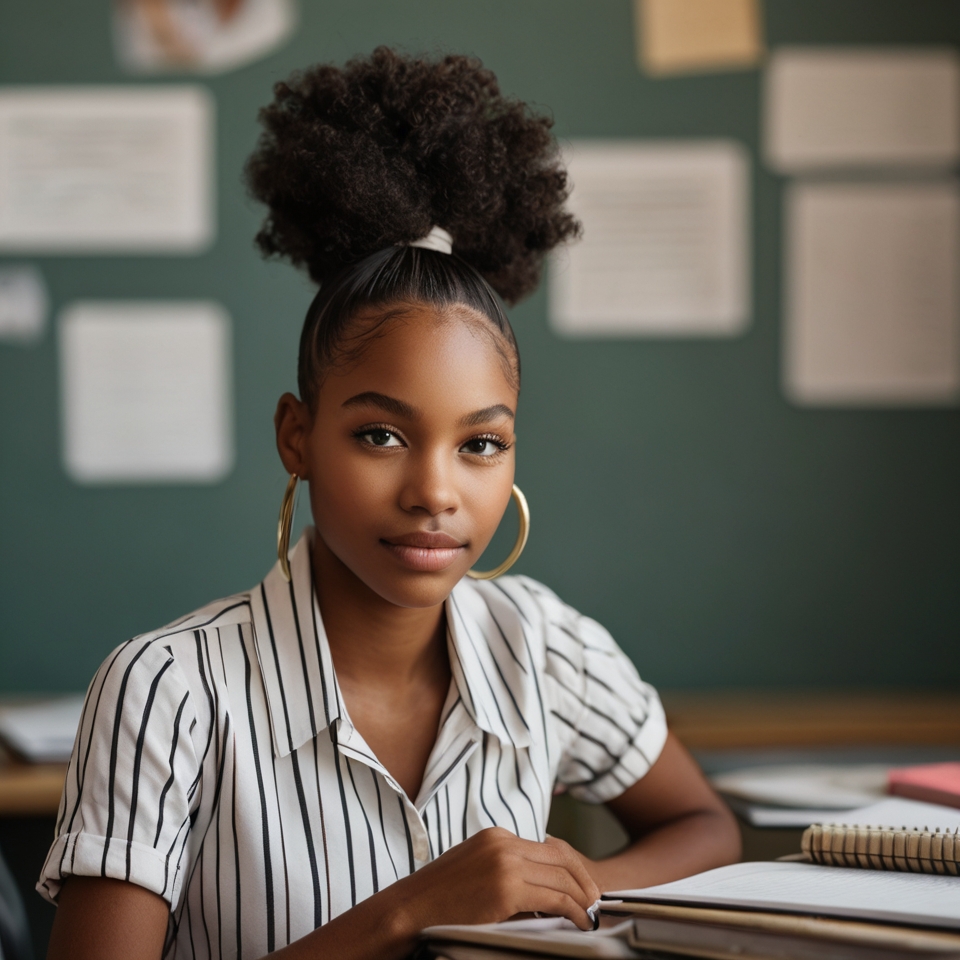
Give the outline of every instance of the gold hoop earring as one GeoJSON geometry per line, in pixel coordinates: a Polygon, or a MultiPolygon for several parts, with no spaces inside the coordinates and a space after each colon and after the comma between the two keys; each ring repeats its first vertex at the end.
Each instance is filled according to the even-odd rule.
{"type": "Polygon", "coordinates": [[[521,554],[525,546],[529,535],[530,513],[527,501],[519,487],[514,484],[512,488],[511,495],[517,506],[519,518],[519,528],[517,538],[513,547],[506,559],[498,566],[488,571],[467,570],[467,576],[476,580],[491,580],[500,576],[513,566],[521,554]]]}
{"type": "Polygon", "coordinates": [[[288,557],[292,525],[295,509],[299,477],[295,474],[291,474],[282,501],[278,525],[277,540],[277,552],[281,571],[287,582],[291,582],[291,574],[288,557]]]}

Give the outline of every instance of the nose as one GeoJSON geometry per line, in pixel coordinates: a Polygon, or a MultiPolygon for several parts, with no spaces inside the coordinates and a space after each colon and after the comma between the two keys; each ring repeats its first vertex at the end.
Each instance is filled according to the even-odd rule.
{"type": "Polygon", "coordinates": [[[432,516],[455,512],[461,500],[457,489],[455,464],[441,451],[425,451],[409,459],[400,496],[400,506],[406,511],[412,513],[423,513],[432,516]]]}

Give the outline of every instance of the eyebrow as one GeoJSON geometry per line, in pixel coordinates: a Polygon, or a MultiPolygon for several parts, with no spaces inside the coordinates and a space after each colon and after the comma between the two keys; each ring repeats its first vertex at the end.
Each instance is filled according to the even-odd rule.
{"type": "MultiPolygon", "coordinates": [[[[369,406],[376,407],[392,415],[415,421],[422,419],[422,414],[419,409],[399,399],[374,391],[366,391],[350,398],[343,403],[341,407],[369,406]]],[[[470,413],[459,419],[458,425],[467,427],[480,425],[501,417],[515,418],[515,414],[511,408],[503,404],[496,404],[470,413]]]]}
{"type": "Polygon", "coordinates": [[[504,404],[497,404],[475,411],[463,417],[458,421],[458,425],[466,427],[477,426],[491,421],[501,417],[507,417],[511,419],[515,417],[514,411],[504,404]]]}
{"type": "Polygon", "coordinates": [[[403,401],[375,391],[367,391],[351,397],[342,404],[343,409],[358,406],[373,406],[381,409],[396,416],[415,421],[421,419],[421,413],[418,409],[403,401]]]}

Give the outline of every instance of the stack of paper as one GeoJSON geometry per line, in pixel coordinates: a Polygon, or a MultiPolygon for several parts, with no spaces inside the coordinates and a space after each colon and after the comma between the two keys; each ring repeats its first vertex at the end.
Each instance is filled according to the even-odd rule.
{"type": "Polygon", "coordinates": [[[473,926],[438,926],[423,931],[421,956],[446,960],[485,960],[542,957],[618,958],[660,956],[706,957],[719,960],[743,958],[797,960],[913,960],[960,956],[960,878],[892,873],[788,863],[748,863],[723,867],[683,880],[639,890],[608,893],[605,912],[629,919],[593,933],[581,932],[566,920],[537,920],[473,926]]]}
{"type": "Polygon", "coordinates": [[[888,764],[786,764],[736,770],[714,775],[710,781],[743,820],[755,827],[801,828],[831,819],[836,811],[854,809],[876,801],[885,795],[888,764]]]}
{"type": "MultiPolygon", "coordinates": [[[[491,960],[495,957],[594,957],[613,958],[661,956],[703,957],[718,960],[915,960],[934,957],[960,957],[960,876],[909,873],[878,869],[860,869],[795,862],[755,862],[726,866],[678,881],[647,888],[605,893],[603,903],[606,927],[592,933],[581,932],[567,920],[555,919],[472,926],[444,926],[429,928],[422,933],[422,956],[447,960],[491,960]]],[[[848,824],[885,825],[953,830],[960,828],[960,810],[890,797],[878,803],[834,818],[848,824]]]]}
{"type": "Polygon", "coordinates": [[[3,741],[24,758],[32,762],[66,762],[70,757],[80,720],[84,699],[83,695],[70,695],[64,697],[21,705],[9,705],[0,707],[0,737],[3,741]]]}
{"type": "Polygon", "coordinates": [[[499,924],[437,926],[425,929],[421,935],[426,956],[446,960],[491,960],[496,957],[520,960],[533,956],[588,958],[633,958],[641,955],[627,944],[633,925],[631,921],[622,922],[612,927],[589,933],[582,932],[569,920],[558,918],[513,921],[499,924]]]}

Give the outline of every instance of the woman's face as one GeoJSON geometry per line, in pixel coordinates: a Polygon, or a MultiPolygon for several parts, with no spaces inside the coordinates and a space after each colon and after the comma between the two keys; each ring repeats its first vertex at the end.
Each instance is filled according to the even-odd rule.
{"type": "Polygon", "coordinates": [[[313,416],[290,394],[282,398],[277,414],[278,444],[286,467],[308,481],[313,518],[322,543],[355,576],[385,600],[405,608],[439,605],[487,547],[509,502],[514,476],[514,423],[518,394],[488,321],[467,306],[411,305],[381,327],[365,346],[358,360],[326,374],[313,416]]]}

